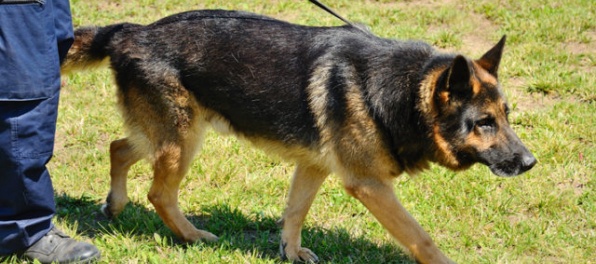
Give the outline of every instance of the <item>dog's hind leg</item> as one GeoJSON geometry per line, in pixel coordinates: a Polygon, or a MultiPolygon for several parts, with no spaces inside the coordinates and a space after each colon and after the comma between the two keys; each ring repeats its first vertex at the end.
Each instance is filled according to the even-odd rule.
{"type": "MultiPolygon", "coordinates": [[[[162,220],[180,239],[186,242],[194,242],[200,240],[212,241],[217,240],[216,236],[208,232],[196,229],[186,218],[178,207],[178,194],[180,185],[196,152],[201,146],[207,124],[205,118],[204,110],[181,82],[178,70],[156,58],[156,60],[138,61],[130,64],[115,62],[113,67],[116,72],[116,81],[119,87],[118,93],[120,106],[129,138],[128,142],[133,145],[132,149],[148,159],[153,169],[153,181],[147,196],[162,220]]],[[[142,58],[151,57],[145,54],[136,54],[142,58]]],[[[124,54],[125,59],[131,54],[124,54]]],[[[138,52],[145,51],[141,48],[138,52]]]]}
{"type": "Polygon", "coordinates": [[[282,220],[283,226],[280,244],[280,251],[282,258],[294,261],[317,262],[318,258],[310,249],[301,247],[301,230],[305,218],[317,192],[329,173],[317,167],[309,166],[298,164],[293,177],[290,189],[287,205],[282,220]]]}
{"type": "Polygon", "coordinates": [[[383,180],[375,178],[367,178],[343,177],[345,186],[348,193],[360,200],[378,220],[391,234],[394,237],[412,253],[418,262],[423,263],[453,263],[439,250],[430,237],[400,203],[395,195],[390,179],[383,180]]]}
{"type": "Polygon", "coordinates": [[[111,182],[110,187],[110,191],[107,197],[106,202],[101,209],[102,213],[111,218],[116,216],[122,211],[129,200],[127,194],[127,175],[130,167],[142,158],[142,154],[135,152],[127,137],[119,140],[113,141],[110,145],[110,163],[111,167],[110,172],[111,182]]]}
{"type": "Polygon", "coordinates": [[[152,185],[148,194],[148,198],[154,206],[157,213],[168,227],[180,238],[186,242],[194,242],[200,240],[213,241],[218,240],[216,236],[206,231],[196,229],[181,212],[178,206],[178,196],[179,186],[187,171],[197,146],[195,146],[196,142],[177,141],[175,142],[164,142],[157,150],[153,166],[154,172],[154,177],[152,185]]]}

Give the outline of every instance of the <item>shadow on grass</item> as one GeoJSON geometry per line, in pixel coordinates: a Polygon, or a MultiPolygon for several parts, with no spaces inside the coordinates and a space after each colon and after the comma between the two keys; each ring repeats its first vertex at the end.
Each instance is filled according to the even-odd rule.
{"type": "MultiPolygon", "coordinates": [[[[92,238],[102,234],[121,234],[139,236],[139,240],[153,239],[156,232],[160,237],[171,238],[166,240],[167,246],[176,247],[189,247],[185,244],[180,242],[175,236],[163,223],[154,210],[147,210],[144,206],[130,202],[121,215],[111,221],[98,211],[102,202],[85,196],[77,198],[62,194],[56,194],[57,207],[57,217],[62,221],[68,223],[77,223],[79,233],[92,238]]],[[[220,237],[217,243],[210,243],[209,246],[231,251],[240,250],[249,254],[257,253],[261,259],[279,260],[279,244],[281,228],[276,225],[277,219],[256,214],[248,216],[236,209],[223,204],[203,207],[201,216],[191,215],[186,217],[198,228],[207,230],[220,237]]],[[[347,230],[338,228],[329,230],[318,227],[312,227],[306,226],[302,232],[303,246],[308,247],[319,256],[321,263],[415,263],[394,244],[386,243],[380,245],[371,241],[364,236],[357,237],[351,236],[347,230]]]]}

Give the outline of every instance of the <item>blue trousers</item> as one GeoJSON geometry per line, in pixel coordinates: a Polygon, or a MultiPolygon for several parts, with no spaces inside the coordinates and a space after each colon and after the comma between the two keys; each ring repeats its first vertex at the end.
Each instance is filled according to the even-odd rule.
{"type": "Polygon", "coordinates": [[[59,97],[60,81],[60,61],[65,55],[73,40],[72,24],[68,0],[22,1],[6,0],[0,2],[0,255],[10,254],[28,247],[45,235],[52,227],[51,220],[55,212],[54,192],[46,164],[52,158],[59,97]]]}

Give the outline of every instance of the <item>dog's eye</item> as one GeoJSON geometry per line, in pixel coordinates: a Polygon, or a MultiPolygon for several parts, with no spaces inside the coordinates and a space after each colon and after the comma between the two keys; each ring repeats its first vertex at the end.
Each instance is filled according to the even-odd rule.
{"type": "Polygon", "coordinates": [[[476,127],[484,129],[493,128],[495,124],[495,120],[491,117],[487,117],[479,120],[475,122],[476,127]]]}

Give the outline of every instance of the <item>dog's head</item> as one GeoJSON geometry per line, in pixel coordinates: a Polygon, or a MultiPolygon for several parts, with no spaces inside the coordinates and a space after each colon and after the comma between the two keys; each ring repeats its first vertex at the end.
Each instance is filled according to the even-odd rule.
{"type": "Polygon", "coordinates": [[[512,176],[520,174],[532,168],[536,163],[536,159],[524,145],[510,126],[508,119],[509,109],[501,90],[497,78],[497,73],[505,41],[505,37],[478,60],[470,60],[462,56],[455,57],[449,66],[436,76],[436,85],[431,100],[433,116],[431,124],[432,136],[436,146],[436,158],[439,163],[449,168],[456,170],[464,169],[478,162],[487,165],[494,174],[501,176],[512,176]]]}

